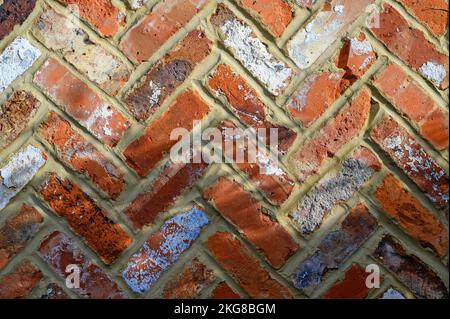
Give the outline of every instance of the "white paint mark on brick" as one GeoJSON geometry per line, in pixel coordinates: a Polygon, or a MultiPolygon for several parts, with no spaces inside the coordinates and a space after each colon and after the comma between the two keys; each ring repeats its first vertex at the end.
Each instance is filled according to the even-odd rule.
{"type": "Polygon", "coordinates": [[[436,86],[440,86],[442,82],[443,82],[447,75],[447,72],[444,66],[433,61],[428,61],[427,63],[423,64],[419,70],[422,75],[429,80],[433,82],[436,86]]]}
{"type": "Polygon", "coordinates": [[[0,209],[3,209],[13,197],[21,191],[31,180],[40,168],[45,164],[46,160],[43,156],[42,152],[36,147],[29,145],[24,149],[13,155],[5,166],[0,169],[0,209]]]}
{"type": "Polygon", "coordinates": [[[24,38],[18,37],[4,50],[0,56],[0,92],[4,91],[11,83],[28,70],[39,57],[41,54],[39,50],[33,46],[24,38]]]}

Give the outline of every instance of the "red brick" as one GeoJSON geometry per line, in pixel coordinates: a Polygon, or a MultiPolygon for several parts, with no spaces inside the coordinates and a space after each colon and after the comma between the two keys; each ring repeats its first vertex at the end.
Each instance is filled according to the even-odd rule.
{"type": "Polygon", "coordinates": [[[125,25],[125,14],[113,5],[111,0],[57,0],[67,5],[77,6],[81,17],[86,20],[96,28],[97,28],[101,35],[108,37],[112,36],[117,33],[120,27],[125,25]]]}
{"type": "Polygon", "coordinates": [[[66,68],[55,59],[49,59],[41,68],[37,73],[34,80],[39,87],[46,91],[49,96],[58,104],[62,106],[65,111],[87,129],[91,133],[109,146],[113,147],[117,145],[126,130],[130,125],[126,118],[113,107],[106,102],[84,83],[80,79],[76,77],[66,68]]]}
{"type": "Polygon", "coordinates": [[[163,299],[194,299],[208,286],[214,281],[216,277],[213,271],[208,268],[202,263],[195,258],[191,263],[187,265],[178,277],[172,280],[165,286],[163,294],[163,299]]]}
{"type": "Polygon", "coordinates": [[[444,0],[399,0],[416,18],[427,26],[435,35],[439,37],[445,35],[446,31],[448,27],[449,19],[448,3],[444,0]]]}
{"type": "Polygon", "coordinates": [[[55,113],[51,112],[48,117],[47,121],[41,125],[40,132],[43,136],[50,144],[56,152],[58,158],[76,172],[83,174],[89,178],[104,192],[114,200],[123,192],[124,184],[123,173],[90,143],[73,129],[70,124],[55,113]]]}
{"type": "Polygon", "coordinates": [[[140,195],[126,208],[125,213],[128,218],[136,229],[140,229],[146,225],[153,223],[160,213],[170,208],[180,196],[200,178],[201,178],[207,166],[205,163],[193,164],[176,164],[170,163],[156,179],[149,188],[149,191],[140,195]]]}
{"type": "Polygon", "coordinates": [[[404,115],[420,128],[420,133],[438,149],[441,150],[448,148],[448,113],[444,113],[424,90],[396,64],[389,64],[380,75],[375,78],[374,83],[381,92],[386,96],[396,109],[404,115]]]}
{"type": "Polygon", "coordinates": [[[282,0],[274,0],[270,1],[262,0],[239,0],[239,4],[248,10],[260,20],[269,30],[274,36],[279,37],[283,34],[287,27],[293,19],[293,15],[292,10],[286,2],[282,0]]]}
{"type": "Polygon", "coordinates": [[[0,40],[4,39],[8,35],[11,33],[16,25],[20,25],[25,22],[28,17],[33,10],[36,4],[36,0],[3,0],[3,1],[0,7],[0,40]]]}
{"type": "Polygon", "coordinates": [[[336,73],[325,72],[308,77],[290,99],[287,105],[288,110],[292,117],[300,121],[304,127],[310,127],[337,99],[343,90],[343,83],[345,72],[341,71],[336,73]]]}
{"type": "Polygon", "coordinates": [[[64,292],[60,286],[54,283],[50,283],[47,287],[45,292],[40,298],[40,299],[53,300],[61,300],[70,299],[70,297],[64,292]]]}
{"type": "Polygon", "coordinates": [[[90,261],[72,241],[65,235],[59,232],[54,232],[45,239],[41,244],[38,250],[39,254],[58,275],[65,281],[71,273],[66,271],[68,265],[77,265],[80,270],[80,288],[75,288],[75,291],[84,297],[95,299],[121,299],[126,297],[109,275],[105,273],[102,269],[90,261]]]}
{"type": "Polygon", "coordinates": [[[85,239],[88,246],[94,250],[101,258],[105,263],[110,264],[114,262],[124,250],[129,246],[132,240],[121,227],[109,218],[107,213],[101,208],[76,185],[68,180],[64,181],[54,174],[52,174],[40,190],[40,194],[54,212],[59,216],[65,219],[74,232],[85,239]]]}
{"type": "Polygon", "coordinates": [[[15,91],[12,95],[0,108],[0,148],[2,149],[8,146],[18,138],[26,128],[31,119],[33,118],[41,104],[32,94],[25,91],[15,91]]]}
{"type": "Polygon", "coordinates": [[[137,139],[126,148],[123,153],[126,159],[127,164],[132,168],[142,177],[146,176],[164,156],[170,152],[171,147],[175,145],[178,141],[170,140],[170,136],[173,129],[182,128],[189,130],[193,130],[193,121],[200,120],[210,111],[210,108],[196,92],[190,90],[181,94],[170,106],[168,110],[159,118],[150,124],[142,136],[137,139]]]}
{"type": "Polygon", "coordinates": [[[374,253],[374,257],[380,261],[390,271],[404,284],[413,291],[416,296],[423,299],[449,299],[448,289],[444,283],[434,271],[414,255],[407,254],[404,248],[389,235],[382,239],[374,253]]]}
{"type": "Polygon", "coordinates": [[[211,51],[211,42],[200,30],[194,30],[187,35],[179,44],[148,71],[143,80],[143,83],[132,89],[125,98],[125,104],[138,120],[145,120],[151,115],[155,113],[164,102],[190,75],[194,69],[202,60],[206,58],[211,51]]]}
{"type": "Polygon", "coordinates": [[[172,36],[189,22],[208,2],[204,0],[165,0],[155,6],[151,13],[147,15],[132,28],[127,33],[122,39],[120,45],[121,50],[135,63],[140,63],[147,60],[172,36]]]}
{"type": "Polygon", "coordinates": [[[228,130],[237,128],[233,122],[229,121],[224,121],[218,126],[222,133],[222,149],[226,150],[226,142],[233,141],[233,158],[227,158],[233,162],[236,159],[237,147],[243,145],[244,161],[235,164],[250,180],[274,205],[282,205],[288,199],[294,188],[294,183],[287,174],[264,150],[260,150],[256,159],[257,163],[250,163],[248,151],[249,145],[254,142],[250,141],[238,131],[229,132],[228,130]]]}
{"type": "Polygon", "coordinates": [[[415,197],[411,195],[393,175],[388,175],[383,181],[382,185],[379,186],[375,192],[375,196],[385,212],[399,224],[409,235],[420,243],[424,247],[428,247],[441,257],[447,252],[449,244],[448,231],[442,223],[424,207],[420,203],[415,197]]]}
{"type": "Polygon", "coordinates": [[[370,133],[372,138],[397,165],[401,168],[437,206],[444,207],[448,205],[448,194],[449,188],[448,184],[449,180],[444,169],[439,166],[435,161],[411,135],[407,131],[391,118],[387,117],[370,133]]]}
{"type": "Polygon", "coordinates": [[[253,257],[240,241],[234,238],[231,234],[223,232],[219,232],[209,238],[206,244],[213,256],[221,265],[252,298],[259,299],[290,299],[292,296],[288,289],[272,278],[268,272],[260,266],[259,261],[253,257]]]}
{"type": "Polygon", "coordinates": [[[369,290],[366,285],[366,279],[368,275],[362,267],[356,265],[352,265],[352,267],[346,272],[345,277],[342,281],[337,283],[325,293],[323,297],[326,299],[364,299],[367,297],[369,290]]]}
{"type": "Polygon", "coordinates": [[[422,75],[431,81],[442,90],[448,88],[449,78],[449,70],[448,57],[441,53],[429,42],[421,31],[410,26],[406,20],[402,17],[398,11],[388,4],[384,4],[383,11],[380,15],[380,25],[372,28],[372,32],[395,54],[403,60],[416,71],[421,71],[422,75]],[[427,66],[427,63],[432,63],[440,67],[442,75],[437,77],[436,72],[430,72],[435,74],[434,81],[428,72],[422,72],[422,68],[427,66]]]}
{"type": "Polygon", "coordinates": [[[220,282],[212,292],[210,298],[211,299],[219,299],[226,300],[241,299],[241,296],[232,290],[232,288],[225,282],[220,282]]]}
{"type": "Polygon", "coordinates": [[[334,118],[311,139],[296,153],[291,158],[291,163],[295,170],[299,180],[303,182],[319,171],[321,167],[327,159],[333,156],[346,144],[358,135],[365,125],[369,117],[371,105],[371,98],[369,92],[365,90],[354,97],[350,104],[334,118]]]}
{"type": "Polygon", "coordinates": [[[41,272],[33,265],[28,261],[24,261],[14,268],[10,273],[0,277],[0,299],[22,299],[28,296],[36,286],[42,278],[41,272]]]}
{"type": "Polygon", "coordinates": [[[283,266],[290,257],[297,251],[299,247],[286,230],[277,222],[272,220],[265,208],[239,185],[235,182],[221,176],[217,182],[203,193],[204,197],[209,200],[225,219],[236,227],[251,242],[257,247],[272,266],[277,269],[283,266]]]}
{"type": "Polygon", "coordinates": [[[228,104],[232,109],[235,115],[244,123],[256,129],[267,129],[266,142],[270,143],[269,133],[271,129],[277,129],[279,138],[278,143],[279,151],[286,152],[294,142],[297,136],[295,132],[285,127],[275,125],[270,122],[268,115],[265,110],[265,106],[256,90],[250,87],[243,77],[236,73],[227,64],[220,64],[213,72],[208,81],[210,87],[217,97],[224,97],[228,104]]]}
{"type": "Polygon", "coordinates": [[[8,262],[18,253],[24,249],[28,241],[29,241],[34,237],[41,227],[43,222],[43,217],[37,210],[24,204],[23,204],[19,213],[8,219],[0,229],[0,270],[5,267],[8,262]]]}

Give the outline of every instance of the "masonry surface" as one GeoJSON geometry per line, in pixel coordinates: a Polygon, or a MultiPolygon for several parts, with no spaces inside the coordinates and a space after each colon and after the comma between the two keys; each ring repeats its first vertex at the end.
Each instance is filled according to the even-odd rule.
{"type": "Polygon", "coordinates": [[[448,298],[449,276],[448,202],[449,198],[449,121],[448,0],[76,0],[4,0],[0,2],[0,298],[222,298],[227,299],[250,298],[448,298]],[[278,166],[262,158],[257,163],[179,164],[170,161],[171,131],[176,128],[193,129],[193,121],[201,121],[203,128],[222,128],[224,141],[240,137],[226,135],[225,128],[278,128],[280,149],[278,166]],[[375,265],[382,271],[380,287],[368,288],[366,267],[375,265]],[[72,264],[81,270],[80,287],[69,288],[66,282],[72,264]]]}

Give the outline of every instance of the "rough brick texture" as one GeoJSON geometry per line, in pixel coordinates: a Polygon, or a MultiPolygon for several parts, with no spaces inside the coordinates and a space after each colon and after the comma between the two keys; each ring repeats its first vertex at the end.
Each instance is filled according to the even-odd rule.
{"type": "Polygon", "coordinates": [[[448,0],[0,0],[0,298],[69,299],[73,298],[214,299],[273,298],[387,299],[448,298],[449,105],[448,100],[448,0]],[[367,288],[367,265],[380,265],[381,288],[367,288]],[[80,288],[66,286],[73,264],[80,269],[80,288]],[[181,163],[175,154],[194,161],[181,163]]]}

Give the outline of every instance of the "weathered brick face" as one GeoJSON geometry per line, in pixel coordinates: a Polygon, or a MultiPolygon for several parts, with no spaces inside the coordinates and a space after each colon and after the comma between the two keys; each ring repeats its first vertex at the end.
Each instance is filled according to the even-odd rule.
{"type": "Polygon", "coordinates": [[[47,299],[89,298],[96,299],[148,298],[181,299],[289,299],[293,298],[358,299],[448,298],[449,111],[448,0],[84,0],[0,0],[0,299],[38,298],[47,299]],[[192,143],[184,149],[191,162],[179,162],[171,156],[184,135],[192,143]],[[367,284],[373,269],[380,269],[380,289],[367,284]],[[74,286],[71,270],[80,272],[80,286],[74,286]],[[230,149],[212,156],[211,149],[222,146],[230,149]]]}

